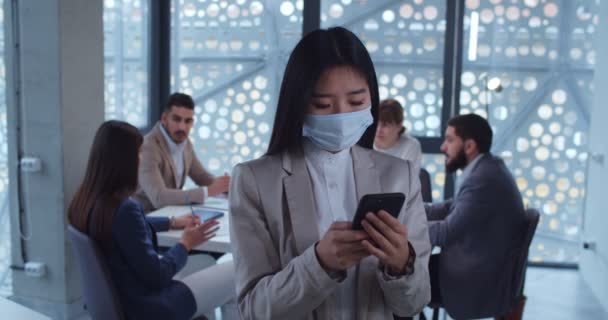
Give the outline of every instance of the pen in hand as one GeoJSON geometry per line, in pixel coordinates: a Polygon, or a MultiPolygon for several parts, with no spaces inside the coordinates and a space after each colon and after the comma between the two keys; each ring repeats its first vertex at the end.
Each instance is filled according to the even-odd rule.
{"type": "Polygon", "coordinates": [[[189,201],[189,198],[187,192],[185,195],[186,204],[190,207],[192,217],[193,219],[197,216],[195,216],[193,207],[192,202],[189,201]]]}

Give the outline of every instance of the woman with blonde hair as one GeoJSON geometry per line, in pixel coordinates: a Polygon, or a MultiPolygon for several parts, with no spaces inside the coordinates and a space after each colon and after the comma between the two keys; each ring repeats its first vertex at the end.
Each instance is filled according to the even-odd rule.
{"type": "Polygon", "coordinates": [[[403,126],[404,116],[404,111],[402,106],[397,100],[391,99],[381,101],[379,108],[379,121],[374,141],[374,149],[381,152],[394,156],[401,159],[411,161],[419,169],[421,165],[422,157],[421,147],[419,141],[407,133],[407,129],[403,126]]]}

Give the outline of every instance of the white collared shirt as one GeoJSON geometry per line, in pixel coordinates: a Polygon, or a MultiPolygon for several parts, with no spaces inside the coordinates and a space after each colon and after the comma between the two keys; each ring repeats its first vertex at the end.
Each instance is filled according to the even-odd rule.
{"type": "Polygon", "coordinates": [[[176,188],[182,188],[181,184],[184,174],[184,152],[187,141],[183,141],[181,144],[176,144],[170,137],[162,125],[160,127],[162,133],[169,148],[175,170],[176,188]]]}
{"type": "MultiPolygon", "coordinates": [[[[321,149],[305,137],[303,145],[305,160],[311,179],[317,215],[317,230],[321,239],[334,221],[352,221],[357,207],[357,200],[353,164],[350,148],[336,153],[332,153],[321,149]]],[[[355,318],[356,283],[355,272],[355,267],[351,267],[347,272],[347,276],[333,294],[329,296],[327,302],[330,306],[332,320],[349,320],[355,318]]]]}

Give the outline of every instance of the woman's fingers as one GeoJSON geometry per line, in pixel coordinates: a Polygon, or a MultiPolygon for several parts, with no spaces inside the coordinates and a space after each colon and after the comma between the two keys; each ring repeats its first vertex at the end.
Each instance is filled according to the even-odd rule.
{"type": "Polygon", "coordinates": [[[334,230],[333,233],[333,239],[338,242],[348,243],[351,242],[359,242],[362,240],[369,238],[369,235],[362,231],[346,230],[334,230]]]}
{"type": "Polygon", "coordinates": [[[204,232],[205,236],[209,235],[214,234],[219,230],[219,226],[212,228],[207,230],[204,232]]]}
{"type": "Polygon", "coordinates": [[[219,224],[220,223],[216,220],[212,219],[207,221],[202,224],[200,224],[197,228],[204,230],[207,230],[219,224]]]}
{"type": "Polygon", "coordinates": [[[380,210],[377,215],[380,219],[390,227],[393,231],[397,233],[401,233],[402,231],[402,226],[401,222],[386,211],[384,210],[380,210]]]}
{"type": "Polygon", "coordinates": [[[364,229],[365,230],[376,245],[376,246],[381,248],[385,251],[389,251],[391,250],[393,246],[390,241],[369,222],[367,220],[363,220],[362,225],[364,229]]]}
{"type": "Polygon", "coordinates": [[[400,225],[400,222],[397,220],[394,221],[390,220],[386,221],[376,215],[372,213],[368,213],[365,218],[373,227],[377,230],[394,246],[399,246],[402,241],[402,236],[393,229],[396,228],[389,225],[395,222],[400,225]]]}
{"type": "Polygon", "coordinates": [[[364,240],[363,239],[362,244],[366,249],[369,253],[376,257],[381,261],[386,261],[388,260],[388,256],[385,252],[378,248],[374,246],[368,240],[364,240]]]}

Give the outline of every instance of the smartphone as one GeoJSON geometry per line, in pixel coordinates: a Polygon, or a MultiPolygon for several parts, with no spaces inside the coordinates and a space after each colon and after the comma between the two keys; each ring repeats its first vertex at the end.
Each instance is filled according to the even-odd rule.
{"type": "Polygon", "coordinates": [[[394,217],[397,218],[405,200],[405,195],[402,193],[383,193],[379,194],[368,194],[363,196],[359,202],[352,226],[354,230],[363,230],[361,223],[367,213],[370,212],[376,214],[381,210],[386,211],[394,217]]]}
{"type": "Polygon", "coordinates": [[[200,218],[202,223],[212,219],[216,219],[220,218],[224,216],[224,212],[206,209],[204,208],[198,208],[194,207],[192,210],[194,214],[198,215],[200,218]]]}

